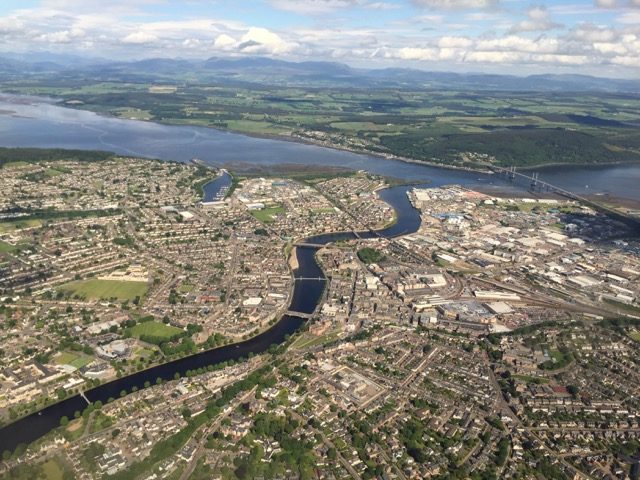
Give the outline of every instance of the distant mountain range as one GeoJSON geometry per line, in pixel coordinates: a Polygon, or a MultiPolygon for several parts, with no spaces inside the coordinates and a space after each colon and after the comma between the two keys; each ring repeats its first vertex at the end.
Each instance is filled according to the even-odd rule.
{"type": "Polygon", "coordinates": [[[214,57],[204,60],[195,60],[156,58],[126,62],[113,61],[97,58],[86,58],[77,56],[36,53],[19,55],[5,55],[0,58],[0,81],[45,78],[54,74],[59,81],[76,80],[123,81],[161,83],[237,83],[285,86],[360,88],[418,88],[456,90],[570,92],[640,93],[640,80],[612,79],[570,74],[545,74],[522,77],[510,75],[482,74],[468,74],[428,71],[404,68],[365,69],[351,67],[343,63],[316,61],[294,62],[261,57],[223,58],[214,57]]]}

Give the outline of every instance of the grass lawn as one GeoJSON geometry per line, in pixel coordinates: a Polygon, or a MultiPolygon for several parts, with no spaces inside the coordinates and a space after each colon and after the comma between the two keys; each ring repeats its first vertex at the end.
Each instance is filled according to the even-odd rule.
{"type": "Polygon", "coordinates": [[[637,342],[640,342],[640,331],[637,331],[629,333],[629,337],[633,340],[637,342]]]}
{"type": "Polygon", "coordinates": [[[12,253],[16,251],[17,247],[6,242],[0,240],[0,253],[12,253]]]}
{"type": "Polygon", "coordinates": [[[98,411],[94,416],[92,423],[90,426],[90,432],[93,433],[103,430],[113,425],[113,418],[107,415],[100,411],[98,411]]]}
{"type": "Polygon", "coordinates": [[[129,329],[132,336],[139,338],[142,336],[146,336],[170,339],[179,334],[183,333],[183,330],[160,322],[152,321],[140,323],[129,329]]]}
{"type": "Polygon", "coordinates": [[[196,287],[192,284],[188,283],[183,283],[179,286],[178,291],[178,292],[183,293],[188,293],[192,291],[196,287]]]}
{"type": "Polygon", "coordinates": [[[55,362],[58,364],[63,365],[63,364],[70,365],[78,369],[79,369],[87,365],[93,361],[93,357],[80,353],[62,352],[61,355],[55,358],[55,362]]]}
{"type": "Polygon", "coordinates": [[[267,207],[263,209],[251,211],[251,214],[257,219],[264,223],[269,223],[274,221],[274,216],[284,213],[285,211],[284,207],[280,206],[273,207],[267,207]]]}
{"type": "Polygon", "coordinates": [[[42,465],[42,470],[47,480],[62,480],[64,475],[64,470],[55,459],[51,459],[42,465]]]}
{"type": "Polygon", "coordinates": [[[62,352],[61,354],[54,359],[56,363],[60,365],[65,364],[69,364],[73,361],[78,357],[78,355],[67,352],[62,352]]]}
{"type": "Polygon", "coordinates": [[[82,298],[91,299],[109,299],[114,298],[121,301],[132,300],[137,296],[142,298],[147,290],[147,283],[143,282],[112,280],[89,279],[87,280],[68,283],[59,288],[63,291],[71,291],[73,295],[77,295],[82,298]]]}
{"type": "Polygon", "coordinates": [[[311,348],[334,340],[338,338],[341,330],[331,330],[322,335],[318,336],[308,333],[304,333],[297,338],[293,343],[291,347],[295,349],[300,349],[311,348]]]}
{"type": "Polygon", "coordinates": [[[18,230],[26,228],[39,227],[42,225],[42,221],[38,219],[27,219],[23,220],[19,220],[4,222],[0,222],[0,233],[9,233],[18,230]]]}
{"type": "Polygon", "coordinates": [[[85,429],[86,422],[84,418],[80,417],[81,418],[71,420],[64,433],[65,438],[70,441],[78,440],[83,434],[85,429]]]}
{"type": "Polygon", "coordinates": [[[94,360],[93,357],[85,355],[80,355],[74,360],[70,363],[70,365],[78,369],[82,368],[86,366],[92,362],[94,360]]]}
{"type": "Polygon", "coordinates": [[[513,378],[526,382],[526,383],[545,384],[549,383],[549,379],[538,377],[526,375],[512,375],[513,378]]]}
{"type": "Polygon", "coordinates": [[[23,161],[15,161],[13,162],[8,162],[3,165],[3,168],[22,167],[25,166],[30,165],[30,163],[23,161]]]}
{"type": "Polygon", "coordinates": [[[149,348],[137,347],[134,353],[137,358],[147,358],[153,356],[153,355],[155,351],[149,348]]]}
{"type": "Polygon", "coordinates": [[[555,363],[562,361],[563,357],[562,353],[559,350],[555,349],[550,349],[549,352],[550,357],[554,360],[555,360],[555,363]]]}

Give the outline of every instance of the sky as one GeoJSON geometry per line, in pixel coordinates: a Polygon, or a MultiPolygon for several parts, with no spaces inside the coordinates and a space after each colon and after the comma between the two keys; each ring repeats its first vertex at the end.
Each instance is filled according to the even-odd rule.
{"type": "Polygon", "coordinates": [[[407,67],[428,70],[521,74],[544,73],[576,73],[610,77],[640,78],[640,0],[541,0],[532,2],[515,0],[102,0],[0,0],[0,53],[50,52],[122,60],[158,57],[179,58],[203,58],[259,55],[293,61],[316,60],[335,61],[366,68],[407,67]]]}

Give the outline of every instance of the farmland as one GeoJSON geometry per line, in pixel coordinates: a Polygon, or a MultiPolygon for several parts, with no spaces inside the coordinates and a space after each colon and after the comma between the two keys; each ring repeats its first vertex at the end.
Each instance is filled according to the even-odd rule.
{"type": "Polygon", "coordinates": [[[85,84],[66,88],[60,85],[48,86],[46,82],[17,86],[10,84],[2,85],[7,91],[53,95],[69,102],[68,106],[100,112],[123,118],[136,118],[164,123],[198,125],[255,135],[291,138],[344,149],[458,166],[475,166],[487,164],[531,166],[548,163],[592,164],[640,161],[640,99],[632,95],[606,93],[588,94],[549,92],[485,92],[379,88],[365,91],[334,87],[297,88],[278,86],[212,86],[188,83],[158,92],[146,83],[91,83],[87,80],[85,84]]]}

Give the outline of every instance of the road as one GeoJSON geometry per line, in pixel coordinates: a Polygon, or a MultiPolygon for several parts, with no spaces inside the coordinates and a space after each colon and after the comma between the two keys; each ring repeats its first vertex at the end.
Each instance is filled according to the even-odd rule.
{"type": "Polygon", "coordinates": [[[226,408],[226,412],[218,416],[212,424],[205,426],[204,433],[198,443],[198,445],[193,457],[180,477],[180,480],[187,480],[193,473],[197,465],[200,458],[204,452],[206,441],[207,443],[207,437],[217,429],[222,421],[242,403],[248,400],[255,392],[258,386],[256,386],[235,401],[226,408]]]}

